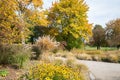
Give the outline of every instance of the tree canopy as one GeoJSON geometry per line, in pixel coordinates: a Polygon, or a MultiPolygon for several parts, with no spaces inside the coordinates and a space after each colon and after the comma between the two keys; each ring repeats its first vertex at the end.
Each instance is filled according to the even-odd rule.
{"type": "Polygon", "coordinates": [[[105,31],[103,27],[102,29],[102,26],[97,24],[97,26],[96,24],[93,30],[93,33],[94,45],[97,46],[97,49],[100,49],[100,45],[101,47],[105,41],[105,31]]]}
{"type": "Polygon", "coordinates": [[[39,13],[38,9],[40,9],[41,8],[43,3],[42,0],[0,0],[0,39],[1,43],[8,43],[19,42],[23,42],[23,43],[25,42],[25,38],[28,37],[29,30],[28,25],[29,27],[32,23],[32,22],[34,23],[38,21],[37,19],[40,19],[38,15],[39,13]],[[34,19],[35,17],[36,19],[34,19]],[[37,18],[36,17],[37,15],[37,18]]]}
{"type": "Polygon", "coordinates": [[[58,2],[53,3],[52,7],[50,8],[48,16],[48,20],[50,21],[50,27],[54,28],[53,30],[52,28],[50,32],[53,36],[57,36],[55,37],[60,41],[66,41],[68,46],[69,46],[68,48],[70,49],[74,47],[78,48],[79,47],[80,47],[82,40],[84,40],[88,38],[91,34],[91,24],[88,23],[87,16],[87,12],[89,8],[85,2],[83,1],[85,0],[61,0],[58,2]]]}
{"type": "Polygon", "coordinates": [[[119,46],[120,44],[120,19],[115,19],[117,20],[112,20],[107,23],[106,26],[106,32],[107,38],[109,42],[110,45],[113,46],[119,46]]]}
{"type": "Polygon", "coordinates": [[[37,37],[47,33],[47,35],[50,35],[55,36],[58,41],[65,41],[67,44],[66,48],[69,49],[76,47],[74,48],[80,48],[82,43],[89,38],[90,35],[91,37],[92,31],[91,32],[92,24],[89,24],[88,21],[87,12],[89,8],[87,4],[86,4],[84,0],[60,0],[53,3],[51,8],[45,11],[42,10],[42,6],[43,4],[42,0],[0,0],[0,42],[3,43],[22,43],[24,44],[28,38],[32,41],[33,41],[33,38],[37,38],[37,37]],[[46,27],[47,28],[40,27],[42,26],[46,27]],[[33,32],[33,34],[29,34],[32,32],[33,32]],[[39,30],[41,29],[43,29],[44,30],[39,30]],[[38,30],[36,30],[37,28],[38,30]]]}

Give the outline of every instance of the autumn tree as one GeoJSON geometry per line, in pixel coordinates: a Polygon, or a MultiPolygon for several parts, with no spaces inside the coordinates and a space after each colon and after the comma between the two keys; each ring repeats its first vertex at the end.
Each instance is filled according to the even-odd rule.
{"type": "Polygon", "coordinates": [[[19,32],[18,21],[17,16],[15,12],[16,8],[17,9],[16,5],[17,6],[15,1],[11,0],[0,0],[0,43],[12,43],[16,41],[19,37],[19,32]]]}
{"type": "Polygon", "coordinates": [[[107,40],[110,42],[108,43],[112,46],[116,46],[119,50],[120,44],[120,18],[117,18],[119,19],[109,21],[106,25],[106,32],[107,40]]]}
{"type": "Polygon", "coordinates": [[[32,34],[30,34],[29,42],[33,43],[31,44],[35,43],[35,41],[39,38],[37,37],[41,37],[45,35],[49,35],[48,31],[49,33],[49,28],[45,26],[35,26],[31,28],[32,34]]]}
{"type": "Polygon", "coordinates": [[[103,44],[104,44],[105,40],[105,32],[104,27],[103,29],[101,25],[95,25],[95,26],[92,32],[93,32],[93,35],[94,45],[97,46],[98,51],[103,44]]]}
{"type": "Polygon", "coordinates": [[[21,30],[21,41],[23,45],[25,42],[25,38],[28,37],[29,32],[29,28],[27,27],[30,27],[32,25],[33,26],[35,24],[41,23],[39,22],[40,20],[40,12],[37,10],[42,8],[42,3],[43,5],[42,0],[16,0],[17,6],[18,7],[16,13],[17,11],[17,15],[19,19],[21,30]]]}
{"type": "Polygon", "coordinates": [[[91,24],[88,23],[87,16],[88,7],[86,3],[85,4],[84,0],[60,0],[60,1],[53,3],[52,7],[49,10],[48,18],[50,22],[50,26],[48,26],[54,28],[50,30],[51,34],[56,37],[58,41],[66,41],[67,43],[67,49],[70,49],[74,47],[76,48],[80,48],[80,47],[82,40],[83,40],[87,39],[90,34],[91,36],[91,24]]]}
{"type": "Polygon", "coordinates": [[[1,29],[0,34],[0,40],[4,41],[5,43],[20,42],[24,44],[25,43],[25,39],[27,38],[29,33],[30,33],[29,27],[31,26],[38,25],[42,23],[42,24],[45,23],[43,14],[40,10],[42,7],[42,0],[0,0],[0,25],[1,29]],[[18,38],[15,40],[13,39],[18,38]]]}
{"type": "Polygon", "coordinates": [[[46,10],[44,11],[45,10],[42,11],[37,13],[36,17],[32,17],[30,18],[31,22],[35,25],[32,25],[35,27],[30,27],[30,31],[33,33],[29,35],[29,37],[28,41],[34,43],[37,38],[38,40],[38,37],[45,35],[49,35],[48,31],[49,33],[49,29],[48,25],[49,21],[48,22],[46,15],[47,17],[47,11],[46,10]]]}

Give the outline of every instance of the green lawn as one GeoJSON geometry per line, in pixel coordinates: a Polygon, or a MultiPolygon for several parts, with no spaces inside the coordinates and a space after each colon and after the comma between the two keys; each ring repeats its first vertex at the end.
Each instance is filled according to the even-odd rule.
{"type": "MultiPolygon", "coordinates": [[[[117,50],[117,48],[115,47],[101,47],[101,50],[106,51],[113,50],[117,50]]],[[[85,50],[97,50],[97,47],[95,47],[85,46],[85,50]]]]}

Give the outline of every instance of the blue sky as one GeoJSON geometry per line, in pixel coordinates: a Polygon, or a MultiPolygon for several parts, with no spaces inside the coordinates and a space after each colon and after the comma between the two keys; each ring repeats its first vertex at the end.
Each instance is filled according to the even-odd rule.
{"type": "MultiPolygon", "coordinates": [[[[105,27],[105,23],[106,23],[111,20],[118,18],[120,18],[120,0],[85,0],[89,7],[90,7],[88,13],[88,18],[89,22],[95,24],[93,25],[98,24],[99,24],[103,26],[104,27],[105,27]]],[[[44,6],[43,7],[45,8],[49,8],[51,6],[52,2],[56,1],[54,0],[43,0],[44,2],[44,6]]]]}

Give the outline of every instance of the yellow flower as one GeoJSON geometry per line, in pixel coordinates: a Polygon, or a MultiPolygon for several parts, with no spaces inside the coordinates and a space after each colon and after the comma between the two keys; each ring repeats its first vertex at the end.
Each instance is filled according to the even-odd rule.
{"type": "Polygon", "coordinates": [[[79,72],[75,72],[74,70],[70,68],[65,66],[60,66],[51,64],[47,64],[43,63],[42,64],[38,64],[38,65],[30,69],[29,74],[28,75],[29,79],[33,79],[46,80],[54,80],[54,78],[57,78],[57,80],[61,80],[59,79],[64,80],[62,79],[67,80],[82,80],[80,75],[79,72]]]}
{"type": "Polygon", "coordinates": [[[53,80],[48,77],[46,77],[45,80],[53,80]]]}

